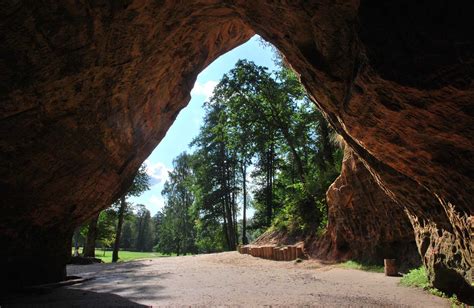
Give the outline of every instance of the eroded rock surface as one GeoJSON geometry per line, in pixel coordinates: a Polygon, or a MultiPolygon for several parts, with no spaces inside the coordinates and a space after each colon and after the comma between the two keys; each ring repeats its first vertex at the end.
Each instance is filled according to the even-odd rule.
{"type": "Polygon", "coordinates": [[[421,260],[417,250],[413,229],[404,207],[391,200],[378,184],[362,162],[352,150],[345,148],[341,174],[330,187],[327,192],[328,212],[328,219],[329,223],[326,234],[313,245],[312,252],[315,256],[339,261],[351,259],[382,264],[384,258],[395,258],[401,270],[405,270],[420,265],[421,260]]]}
{"type": "Polygon", "coordinates": [[[35,268],[34,257],[58,256],[58,260],[42,265],[33,275],[46,281],[58,279],[70,245],[51,244],[53,238],[68,242],[73,229],[120,195],[141,163],[160,141],[178,113],[189,102],[189,92],[198,73],[214,59],[257,33],[278,47],[296,71],[316,103],[388,194],[409,211],[415,226],[420,251],[436,287],[466,294],[467,273],[472,265],[471,236],[464,223],[474,210],[474,110],[472,106],[474,95],[474,51],[472,19],[473,1],[434,0],[427,3],[411,1],[210,1],[60,1],[31,1],[10,0],[2,4],[0,14],[0,72],[1,192],[0,239],[2,280],[29,276],[21,274],[23,261],[31,258],[31,268],[35,268]]]}

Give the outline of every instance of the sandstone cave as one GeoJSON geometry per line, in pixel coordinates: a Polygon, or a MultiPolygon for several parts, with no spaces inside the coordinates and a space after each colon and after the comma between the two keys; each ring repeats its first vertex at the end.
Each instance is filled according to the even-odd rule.
{"type": "MultiPolygon", "coordinates": [[[[161,140],[181,109],[186,106],[197,74],[220,55],[245,42],[256,33],[277,47],[300,78],[313,100],[348,146],[342,177],[333,184],[352,188],[356,193],[364,186],[376,197],[373,204],[360,202],[369,207],[351,209],[382,221],[380,225],[369,226],[371,236],[381,243],[388,239],[416,240],[418,252],[434,287],[472,302],[474,170],[474,39],[472,16],[474,5],[469,1],[452,2],[439,0],[429,2],[397,1],[181,1],[92,1],[40,2],[8,1],[2,5],[0,28],[1,42],[1,155],[0,276],[3,284],[14,287],[62,280],[65,275],[65,265],[71,253],[71,235],[75,227],[91,218],[94,213],[107,206],[126,189],[139,166],[161,140]]],[[[331,231],[316,250],[319,257],[339,256],[351,249],[349,242],[365,244],[351,226],[367,222],[350,219],[355,216],[336,209],[330,213],[331,231]]],[[[328,198],[334,202],[347,202],[346,196],[329,191],[328,198]]]]}

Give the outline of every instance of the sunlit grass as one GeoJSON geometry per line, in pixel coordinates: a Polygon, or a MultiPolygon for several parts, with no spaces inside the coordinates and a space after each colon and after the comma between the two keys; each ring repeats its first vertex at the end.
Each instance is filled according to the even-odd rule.
{"type": "Polygon", "coordinates": [[[343,268],[354,269],[372,272],[383,273],[384,271],[384,267],[379,265],[365,264],[360,263],[355,261],[350,260],[343,263],[341,265],[343,268]]]}
{"type": "MultiPolygon", "coordinates": [[[[168,257],[176,254],[168,255],[157,252],[141,252],[121,250],[119,252],[119,262],[125,262],[134,260],[145,259],[164,257],[168,257]]],[[[96,249],[95,252],[95,257],[101,259],[105,263],[111,263],[112,259],[112,251],[108,250],[96,249]]],[[[82,248],[80,251],[82,252],[82,248]]]]}
{"type": "Polygon", "coordinates": [[[400,283],[402,285],[412,287],[417,287],[425,289],[429,288],[429,283],[427,274],[425,269],[422,265],[418,268],[414,269],[411,270],[401,278],[400,283]]]}
{"type": "MultiPolygon", "coordinates": [[[[138,252],[132,251],[120,250],[118,256],[119,254],[119,262],[124,262],[141,259],[146,259],[163,257],[167,257],[170,255],[166,255],[156,252],[138,252]]],[[[105,257],[104,255],[104,251],[100,249],[96,249],[96,258],[100,258],[103,262],[108,263],[112,262],[112,251],[105,251],[105,257]]]]}
{"type": "Polygon", "coordinates": [[[451,303],[451,307],[463,307],[462,303],[458,301],[456,295],[450,296],[447,295],[441,291],[435,288],[431,287],[429,282],[428,277],[426,270],[422,265],[418,268],[411,270],[401,278],[400,283],[401,285],[409,287],[416,287],[421,288],[425,290],[434,295],[445,298],[449,299],[450,303],[451,303]]]}

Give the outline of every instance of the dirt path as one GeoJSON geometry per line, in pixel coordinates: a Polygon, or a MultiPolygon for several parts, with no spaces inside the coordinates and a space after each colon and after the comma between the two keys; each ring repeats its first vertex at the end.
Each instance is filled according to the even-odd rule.
{"type": "Polygon", "coordinates": [[[306,261],[302,263],[268,261],[232,252],[216,254],[153,259],[117,264],[102,264],[68,267],[68,274],[95,278],[89,281],[70,287],[56,289],[49,293],[9,301],[20,306],[26,303],[46,304],[48,302],[57,306],[115,306],[119,305],[132,306],[140,304],[158,306],[196,305],[201,306],[269,306],[293,306],[297,305],[333,307],[368,307],[392,306],[399,307],[449,307],[447,300],[430,295],[420,290],[397,286],[399,278],[385,277],[383,274],[344,269],[333,266],[326,266],[316,261],[306,261]]]}

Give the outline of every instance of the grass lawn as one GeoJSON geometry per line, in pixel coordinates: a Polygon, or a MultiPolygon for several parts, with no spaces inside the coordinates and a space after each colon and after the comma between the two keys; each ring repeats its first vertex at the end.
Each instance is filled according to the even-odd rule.
{"type": "Polygon", "coordinates": [[[355,261],[349,260],[351,261],[347,261],[341,264],[342,267],[350,269],[354,269],[372,272],[383,273],[384,271],[384,267],[379,265],[363,264],[355,261]]]}
{"type": "MultiPolygon", "coordinates": [[[[124,262],[141,259],[146,259],[162,257],[168,257],[169,255],[162,254],[157,252],[138,252],[132,251],[120,250],[119,253],[119,262],[124,262]]],[[[104,251],[101,249],[96,249],[95,252],[96,258],[100,258],[103,262],[108,263],[110,263],[112,259],[112,251],[110,250],[106,250],[104,256],[104,251]]],[[[80,249],[80,252],[82,252],[82,249],[80,249]]]]}

